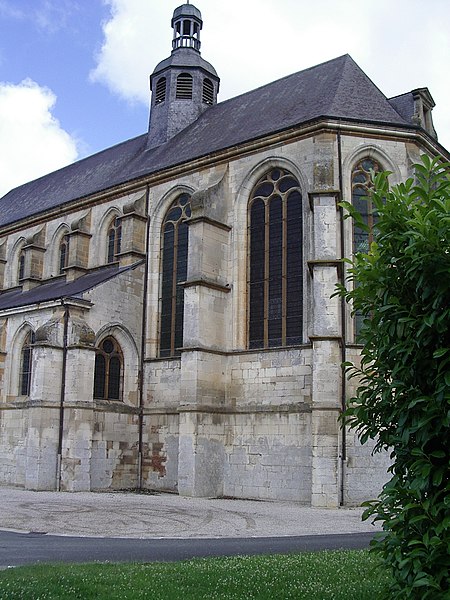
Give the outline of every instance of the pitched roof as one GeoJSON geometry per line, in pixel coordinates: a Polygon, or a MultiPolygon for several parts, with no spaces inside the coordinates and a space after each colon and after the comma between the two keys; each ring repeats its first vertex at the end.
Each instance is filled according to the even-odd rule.
{"type": "Polygon", "coordinates": [[[389,102],[393,107],[406,121],[410,122],[414,116],[414,98],[412,92],[407,93],[403,94],[390,98],[389,102]]]}
{"type": "Polygon", "coordinates": [[[196,121],[165,143],[152,149],[146,149],[147,134],[140,136],[122,143],[12,190],[0,200],[0,226],[16,222],[21,219],[130,181],[209,154],[322,118],[333,118],[370,123],[389,124],[402,127],[413,127],[396,110],[384,95],[363,72],[348,54],[281,79],[206,109],[196,121]]]}
{"type": "Polygon", "coordinates": [[[82,294],[107,281],[121,274],[142,264],[142,262],[129,266],[120,268],[116,265],[112,265],[92,271],[72,281],[68,282],[63,278],[59,278],[52,281],[46,282],[27,291],[23,292],[20,288],[16,288],[0,293],[0,310],[4,310],[66,298],[80,298],[82,294]]]}

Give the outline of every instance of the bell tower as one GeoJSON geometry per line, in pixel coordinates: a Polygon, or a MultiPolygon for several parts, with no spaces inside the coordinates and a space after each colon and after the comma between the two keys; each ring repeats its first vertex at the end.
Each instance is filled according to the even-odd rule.
{"type": "Polygon", "coordinates": [[[149,130],[147,148],[151,149],[167,141],[196,120],[204,110],[216,103],[220,80],[213,66],[202,58],[200,52],[200,35],[203,25],[201,12],[188,2],[175,9],[171,23],[173,30],[172,51],[170,56],[158,64],[150,77],[151,100],[149,130]]]}

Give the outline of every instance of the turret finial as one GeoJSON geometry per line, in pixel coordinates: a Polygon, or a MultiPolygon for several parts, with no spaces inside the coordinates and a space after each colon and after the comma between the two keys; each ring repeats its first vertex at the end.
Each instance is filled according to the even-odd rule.
{"type": "Polygon", "coordinates": [[[174,34],[172,44],[172,49],[176,50],[180,48],[191,48],[200,52],[200,34],[203,24],[201,13],[196,7],[187,2],[175,9],[172,20],[172,26],[174,30],[174,34]]]}

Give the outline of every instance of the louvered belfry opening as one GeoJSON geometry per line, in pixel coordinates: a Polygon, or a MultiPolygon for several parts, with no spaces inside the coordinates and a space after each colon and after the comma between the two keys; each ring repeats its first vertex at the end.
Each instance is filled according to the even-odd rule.
{"type": "Polygon", "coordinates": [[[274,169],[259,180],[252,195],[249,206],[248,295],[248,342],[249,348],[263,348],[287,346],[301,344],[303,335],[303,302],[302,199],[299,183],[290,173],[281,169],[274,169]]]}
{"type": "Polygon", "coordinates": [[[205,78],[203,82],[202,100],[204,103],[212,105],[214,101],[214,88],[213,84],[211,80],[207,78],[205,78]]]}
{"type": "Polygon", "coordinates": [[[155,103],[158,104],[164,102],[166,99],[166,94],[167,82],[166,77],[161,77],[158,81],[156,87],[156,98],[155,103]]]}
{"type": "Polygon", "coordinates": [[[183,99],[188,100],[192,99],[193,91],[193,80],[192,76],[188,73],[181,73],[177,78],[176,95],[176,99],[183,99]]]}

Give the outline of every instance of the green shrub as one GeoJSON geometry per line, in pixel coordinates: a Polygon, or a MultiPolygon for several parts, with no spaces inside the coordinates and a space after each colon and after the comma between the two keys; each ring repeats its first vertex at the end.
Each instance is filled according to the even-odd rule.
{"type": "MultiPolygon", "coordinates": [[[[389,598],[431,600],[450,599],[450,478],[449,474],[450,372],[450,185],[449,164],[423,156],[421,164],[415,165],[416,177],[390,189],[387,172],[375,175],[371,199],[378,213],[374,232],[375,240],[367,253],[356,254],[349,267],[351,290],[340,287],[337,293],[344,297],[363,318],[361,337],[363,347],[360,366],[345,364],[349,376],[358,378],[357,392],[348,404],[344,419],[357,433],[364,444],[369,438],[377,440],[375,451],[390,449],[392,458],[391,477],[377,500],[368,504],[366,516],[381,522],[387,535],[375,543],[387,567],[392,569],[395,582],[389,598]]],[[[361,218],[349,203],[341,203],[361,226],[361,218]]]]}

